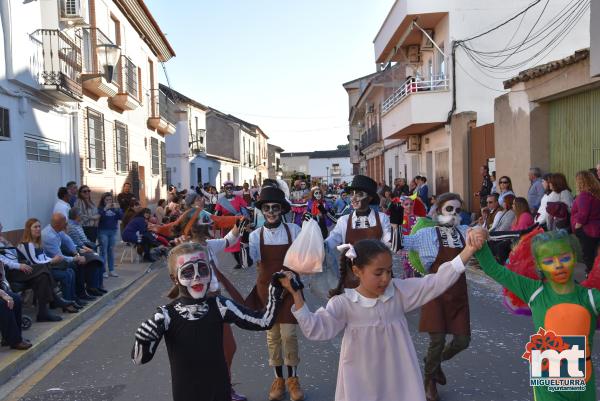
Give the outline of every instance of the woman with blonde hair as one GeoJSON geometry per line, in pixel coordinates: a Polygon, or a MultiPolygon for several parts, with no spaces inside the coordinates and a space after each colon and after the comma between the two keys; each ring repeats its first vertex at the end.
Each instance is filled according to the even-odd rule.
{"type": "Polygon", "coordinates": [[[573,203],[571,214],[571,228],[581,243],[583,255],[583,261],[586,266],[586,271],[589,273],[593,265],[597,252],[598,245],[600,244],[600,183],[592,173],[584,170],[576,173],[576,188],[578,194],[573,203]]]}

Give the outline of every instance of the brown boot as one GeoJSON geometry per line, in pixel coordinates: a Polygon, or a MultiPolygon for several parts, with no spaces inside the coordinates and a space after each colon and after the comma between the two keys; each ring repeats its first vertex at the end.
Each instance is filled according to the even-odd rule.
{"type": "Polygon", "coordinates": [[[286,382],[290,396],[291,401],[300,401],[304,400],[304,393],[302,389],[301,388],[298,377],[287,377],[286,382]]]}
{"type": "Polygon", "coordinates": [[[269,393],[269,401],[282,401],[284,397],[285,393],[285,381],[284,379],[280,377],[276,377],[273,382],[269,393]]]}
{"type": "Polygon", "coordinates": [[[425,376],[424,384],[426,399],[428,401],[437,401],[439,400],[439,396],[437,391],[436,382],[433,376],[425,376]]]}

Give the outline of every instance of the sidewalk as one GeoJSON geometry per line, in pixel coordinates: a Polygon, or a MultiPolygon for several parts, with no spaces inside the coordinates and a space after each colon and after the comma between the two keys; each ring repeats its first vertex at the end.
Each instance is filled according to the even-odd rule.
{"type": "Polygon", "coordinates": [[[33,345],[28,351],[19,351],[4,347],[0,347],[0,386],[9,381],[13,376],[78,327],[88,320],[96,315],[99,310],[116,298],[126,290],[135,282],[143,276],[150,266],[150,263],[136,263],[135,257],[132,265],[129,258],[125,258],[124,263],[118,264],[125,246],[118,244],[115,250],[116,265],[115,270],[119,277],[104,278],[104,285],[108,293],[94,301],[89,302],[79,313],[74,314],[64,313],[58,308],[52,311],[64,319],[59,322],[45,322],[39,323],[35,321],[36,309],[31,304],[23,306],[23,314],[29,316],[33,321],[31,328],[23,332],[23,337],[31,341],[33,345]]]}

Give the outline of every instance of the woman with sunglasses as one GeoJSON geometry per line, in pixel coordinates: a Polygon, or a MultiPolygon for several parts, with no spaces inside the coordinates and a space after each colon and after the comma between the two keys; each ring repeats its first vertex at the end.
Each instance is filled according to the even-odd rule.
{"type": "Polygon", "coordinates": [[[81,225],[87,238],[92,242],[95,243],[97,239],[98,229],[98,223],[100,219],[100,214],[98,213],[98,209],[91,197],[91,190],[86,184],[79,187],[76,201],[74,207],[79,209],[81,220],[81,225]]]}
{"type": "Polygon", "coordinates": [[[515,196],[514,192],[513,191],[511,179],[507,176],[502,176],[498,181],[498,192],[499,196],[498,201],[500,205],[504,205],[504,197],[508,195],[512,195],[515,196]]]}

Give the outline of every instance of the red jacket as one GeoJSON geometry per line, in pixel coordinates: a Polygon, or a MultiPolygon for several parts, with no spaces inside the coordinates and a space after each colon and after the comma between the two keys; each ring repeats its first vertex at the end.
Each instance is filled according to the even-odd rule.
{"type": "Polygon", "coordinates": [[[591,193],[584,191],[579,194],[575,199],[572,207],[571,216],[571,226],[573,231],[575,231],[575,224],[577,223],[581,224],[586,235],[596,238],[600,237],[600,199],[594,197],[591,193]]]}

